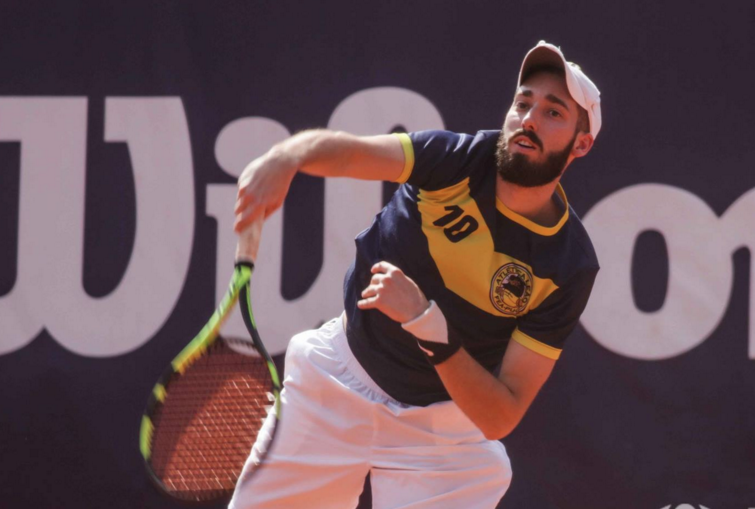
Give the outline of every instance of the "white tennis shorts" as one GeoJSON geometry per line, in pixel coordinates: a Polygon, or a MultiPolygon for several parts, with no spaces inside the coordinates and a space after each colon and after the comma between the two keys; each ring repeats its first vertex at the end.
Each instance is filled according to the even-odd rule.
{"type": "MultiPolygon", "coordinates": [[[[275,439],[262,467],[245,482],[243,473],[228,509],[331,509],[349,509],[357,506],[366,475],[371,473],[373,509],[426,509],[495,508],[511,482],[510,462],[502,443],[488,440],[451,400],[422,407],[403,404],[388,396],[367,374],[350,352],[341,317],[327,323],[317,330],[306,331],[293,337],[287,350],[284,387],[281,396],[281,417],[275,439]]],[[[259,453],[267,447],[270,434],[263,427],[243,471],[257,462],[259,453]]]]}

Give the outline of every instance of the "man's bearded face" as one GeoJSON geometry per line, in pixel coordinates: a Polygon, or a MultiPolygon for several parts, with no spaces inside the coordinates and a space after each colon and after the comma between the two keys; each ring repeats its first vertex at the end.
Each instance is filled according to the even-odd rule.
{"type": "Polygon", "coordinates": [[[551,183],[561,175],[566,165],[577,134],[576,132],[571,140],[562,150],[546,153],[544,161],[538,162],[532,161],[528,155],[518,152],[512,154],[509,150],[510,143],[516,138],[522,139],[526,138],[529,142],[542,150],[544,144],[533,131],[519,129],[506,138],[502,130],[498,140],[496,154],[497,170],[502,179],[507,182],[523,187],[538,187],[551,183]]]}

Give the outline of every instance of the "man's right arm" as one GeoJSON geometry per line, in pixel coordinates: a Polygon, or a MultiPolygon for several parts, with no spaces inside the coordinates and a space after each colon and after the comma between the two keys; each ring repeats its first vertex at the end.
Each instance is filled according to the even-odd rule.
{"type": "Polygon", "coordinates": [[[366,180],[398,181],[404,172],[406,163],[401,140],[395,135],[384,135],[361,137],[342,132],[322,130],[312,130],[302,132],[272,147],[267,153],[251,162],[244,170],[239,180],[235,230],[239,233],[259,216],[267,217],[282,205],[291,183],[297,171],[321,177],[348,177],[366,180]]]}

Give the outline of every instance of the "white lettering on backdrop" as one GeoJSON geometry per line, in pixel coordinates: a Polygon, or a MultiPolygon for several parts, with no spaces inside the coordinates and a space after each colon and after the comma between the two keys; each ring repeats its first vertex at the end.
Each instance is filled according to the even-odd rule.
{"type": "MultiPolygon", "coordinates": [[[[12,290],[0,299],[0,356],[26,345],[45,328],[66,348],[81,355],[99,357],[119,355],[136,349],[156,334],[172,312],[186,280],[191,251],[195,213],[193,167],[187,121],[180,98],[107,98],[105,112],[105,142],[126,142],[131,158],[136,188],[136,236],[128,267],[117,289],[101,299],[88,296],[82,286],[87,113],[87,98],[0,97],[0,141],[21,142],[21,174],[17,276],[12,290]]],[[[728,306],[733,279],[732,253],[742,247],[755,249],[755,232],[749,223],[755,215],[755,188],[744,194],[719,218],[698,196],[671,186],[639,183],[604,198],[585,215],[585,223],[593,239],[602,267],[582,323],[599,344],[620,355],[643,360],[658,360],[681,355],[703,342],[718,326],[728,306]],[[669,251],[669,288],[662,308],[650,314],[637,309],[632,298],[631,259],[637,236],[650,229],[662,233],[669,251]]],[[[380,207],[382,189],[380,183],[328,178],[325,183],[325,234],[323,267],[309,290],[299,298],[289,302],[281,296],[283,219],[280,211],[266,221],[254,285],[266,291],[253,293],[254,308],[261,318],[260,329],[272,354],[282,353],[293,334],[337,315],[342,308],[341,281],[354,252],[353,237],[368,225],[380,207]]],[[[345,99],[333,112],[327,127],[363,135],[385,133],[399,124],[411,130],[444,128],[438,110],[423,96],[405,89],[384,87],[360,91],[345,99]]],[[[274,120],[251,116],[231,122],[218,135],[215,147],[216,162],[230,175],[237,177],[248,162],[290,135],[288,129],[274,120]]],[[[236,239],[231,229],[235,184],[208,184],[206,214],[218,220],[216,295],[219,300],[225,291],[236,239]]],[[[755,359],[755,273],[751,273],[749,357],[755,359]]],[[[246,334],[239,316],[233,316],[226,327],[230,334],[246,334]]],[[[640,279],[634,284],[659,284],[640,279]]]]}
{"type": "MultiPolygon", "coordinates": [[[[601,267],[590,302],[582,318],[583,325],[594,339],[609,350],[624,356],[644,360],[659,360],[681,355],[705,341],[719,324],[729,304],[733,274],[732,253],[742,247],[755,249],[755,231],[752,227],[752,219],[755,215],[755,189],[743,194],[719,219],[706,203],[690,192],[667,185],[641,184],[625,188],[602,199],[585,216],[585,222],[595,246],[601,267]],[[668,249],[669,263],[668,291],[662,308],[648,314],[636,308],[633,299],[630,273],[633,248],[638,236],[649,229],[663,234],[668,249]]],[[[755,274],[751,271],[750,304],[749,358],[755,358],[755,274]]],[[[640,277],[634,284],[652,285],[660,283],[640,277]]]]}
{"type": "Polygon", "coordinates": [[[0,299],[0,355],[25,346],[44,328],[61,344],[72,351],[85,356],[113,356],[131,351],[149,340],[160,328],[172,311],[186,279],[191,251],[195,210],[192,162],[188,126],[180,98],[107,98],[105,110],[105,141],[127,143],[133,167],[136,195],[136,235],[130,261],[118,287],[107,297],[93,298],[83,290],[84,214],[87,98],[9,98],[0,98],[0,141],[21,142],[21,172],[17,277],[12,291],[0,299]]]}

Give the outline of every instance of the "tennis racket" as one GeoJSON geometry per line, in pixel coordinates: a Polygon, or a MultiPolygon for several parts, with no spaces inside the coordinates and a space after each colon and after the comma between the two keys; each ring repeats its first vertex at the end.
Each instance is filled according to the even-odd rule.
{"type": "MultiPolygon", "coordinates": [[[[155,386],[149,398],[140,431],[140,447],[149,476],[160,490],[173,498],[194,502],[214,501],[230,498],[258,433],[269,413],[274,410],[275,415],[266,429],[272,439],[280,413],[279,404],[280,381],[275,366],[263,345],[257,330],[251,307],[250,280],[254,267],[262,224],[261,219],[241,235],[237,249],[235,267],[228,290],[212,317],[197,335],[175,358],[155,386]],[[237,301],[251,339],[223,337],[218,333],[237,301]]],[[[246,480],[253,471],[245,473],[246,480]]]]}

